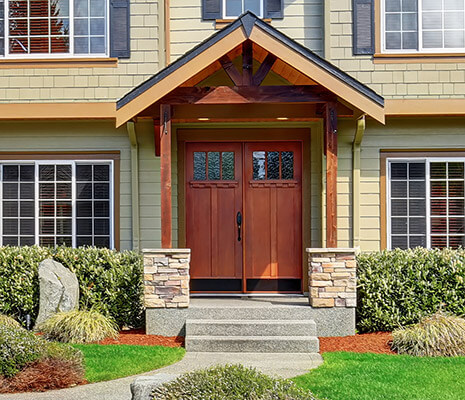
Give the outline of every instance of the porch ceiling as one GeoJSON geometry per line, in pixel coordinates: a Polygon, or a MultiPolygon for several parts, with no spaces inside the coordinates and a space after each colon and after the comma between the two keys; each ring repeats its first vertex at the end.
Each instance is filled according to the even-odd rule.
{"type": "Polygon", "coordinates": [[[234,104],[254,103],[258,104],[269,103],[307,103],[338,102],[338,107],[345,111],[341,114],[348,115],[347,108],[369,115],[384,124],[384,99],[369,88],[356,80],[303,46],[290,39],[274,28],[248,12],[167,67],[131,91],[117,102],[116,125],[120,126],[136,116],[157,116],[159,108],[158,103],[195,105],[234,104]],[[241,64],[245,65],[242,74],[238,72],[241,64]],[[249,79],[248,84],[243,86],[243,79],[249,79]]]}

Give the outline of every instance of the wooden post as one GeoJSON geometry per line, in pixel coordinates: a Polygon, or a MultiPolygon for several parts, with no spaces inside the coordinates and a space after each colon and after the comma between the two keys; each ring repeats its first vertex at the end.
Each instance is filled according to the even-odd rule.
{"type": "Polygon", "coordinates": [[[172,247],[172,195],[171,172],[171,106],[168,104],[161,104],[160,109],[160,152],[161,198],[161,240],[162,248],[168,249],[172,247]]]}
{"type": "Polygon", "coordinates": [[[326,103],[325,110],[324,126],[325,132],[325,136],[326,172],[326,248],[337,248],[337,177],[338,169],[337,146],[337,111],[335,103],[326,103]]]}

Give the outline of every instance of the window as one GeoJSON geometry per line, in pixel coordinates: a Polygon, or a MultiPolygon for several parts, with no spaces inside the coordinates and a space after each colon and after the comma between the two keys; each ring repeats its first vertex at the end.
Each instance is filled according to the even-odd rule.
{"type": "Polygon", "coordinates": [[[251,11],[259,17],[263,17],[263,0],[223,0],[224,2],[223,11],[224,9],[224,18],[226,19],[235,18],[247,11],[251,11]]]}
{"type": "Polygon", "coordinates": [[[390,248],[411,248],[419,246],[431,248],[460,247],[465,247],[465,178],[464,174],[465,166],[465,159],[454,159],[423,159],[401,160],[388,160],[389,177],[388,182],[388,239],[390,248]]]}
{"type": "Polygon", "coordinates": [[[112,162],[39,161],[41,162],[11,162],[0,164],[0,245],[31,245],[52,246],[61,245],[74,246],[93,245],[99,247],[113,247],[112,238],[112,162]]]}
{"type": "Polygon", "coordinates": [[[465,48],[465,0],[382,0],[383,50],[388,53],[417,52],[431,53],[444,52],[463,52],[465,48]]]}
{"type": "Polygon", "coordinates": [[[80,56],[103,56],[108,55],[108,0],[0,0],[0,54],[6,58],[37,57],[60,57],[73,55],[80,56]]]}

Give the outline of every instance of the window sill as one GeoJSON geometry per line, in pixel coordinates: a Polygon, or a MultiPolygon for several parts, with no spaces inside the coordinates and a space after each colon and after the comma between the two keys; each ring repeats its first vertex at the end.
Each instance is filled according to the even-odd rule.
{"type": "MultiPolygon", "coordinates": [[[[229,24],[235,21],[235,19],[218,19],[216,20],[215,21],[215,29],[222,29],[229,24]]],[[[272,19],[268,18],[263,18],[262,21],[269,23],[271,23],[272,19]]]]}
{"type": "Polygon", "coordinates": [[[56,59],[52,58],[46,59],[29,58],[27,59],[0,59],[0,69],[27,68],[61,68],[106,67],[117,67],[118,63],[118,58],[62,58],[56,59]]]}
{"type": "Polygon", "coordinates": [[[374,53],[373,59],[375,64],[394,64],[417,63],[448,63],[465,62],[465,53],[420,53],[398,54],[374,53]]]}

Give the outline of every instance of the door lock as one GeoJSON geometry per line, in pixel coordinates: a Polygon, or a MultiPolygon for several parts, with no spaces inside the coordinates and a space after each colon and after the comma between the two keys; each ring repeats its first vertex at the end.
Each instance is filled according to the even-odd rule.
{"type": "Polygon", "coordinates": [[[239,211],[236,216],[236,221],[238,229],[238,241],[241,241],[241,235],[242,219],[242,215],[240,211],[239,211]]]}

